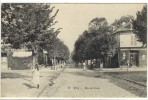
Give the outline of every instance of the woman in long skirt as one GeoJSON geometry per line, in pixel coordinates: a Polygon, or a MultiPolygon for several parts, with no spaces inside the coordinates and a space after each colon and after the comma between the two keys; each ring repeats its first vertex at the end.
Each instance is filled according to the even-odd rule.
{"type": "Polygon", "coordinates": [[[36,63],[35,68],[33,71],[33,83],[36,88],[39,88],[39,68],[37,64],[36,63]]]}
{"type": "Polygon", "coordinates": [[[83,65],[83,69],[85,72],[86,68],[86,62],[84,60],[83,65]]]}

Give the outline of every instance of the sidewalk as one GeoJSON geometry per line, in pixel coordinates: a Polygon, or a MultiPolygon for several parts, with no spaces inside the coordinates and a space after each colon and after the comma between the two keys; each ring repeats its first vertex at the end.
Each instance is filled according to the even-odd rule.
{"type": "Polygon", "coordinates": [[[59,68],[56,70],[51,70],[51,68],[44,68],[40,70],[40,85],[39,89],[36,89],[31,82],[32,78],[32,71],[30,70],[10,70],[4,71],[2,72],[1,85],[1,96],[2,98],[6,98],[11,97],[11,98],[15,97],[20,98],[30,98],[28,97],[36,98],[45,90],[48,85],[52,85],[53,83],[54,78],[58,75],[60,71],[62,71],[63,68],[59,68]]]}
{"type": "Polygon", "coordinates": [[[128,70],[125,66],[124,68],[104,68],[101,70],[98,68],[93,69],[96,71],[107,72],[117,72],[130,71],[147,71],[147,67],[136,67],[128,68],[128,70]]]}

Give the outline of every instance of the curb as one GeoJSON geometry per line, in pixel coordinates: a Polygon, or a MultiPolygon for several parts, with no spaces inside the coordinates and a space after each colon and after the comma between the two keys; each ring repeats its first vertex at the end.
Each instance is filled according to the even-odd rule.
{"type": "Polygon", "coordinates": [[[142,86],[146,87],[148,86],[139,82],[137,82],[127,78],[122,78],[118,76],[115,76],[118,78],[131,82],[142,86]]]}
{"type": "Polygon", "coordinates": [[[47,88],[52,82],[53,84],[53,80],[57,79],[60,74],[64,71],[66,67],[63,67],[60,71],[56,72],[51,78],[51,79],[48,80],[50,81],[43,89],[37,96],[38,97],[42,96],[41,95],[47,88]],[[50,82],[51,82],[51,83],[50,84],[50,82]]]}

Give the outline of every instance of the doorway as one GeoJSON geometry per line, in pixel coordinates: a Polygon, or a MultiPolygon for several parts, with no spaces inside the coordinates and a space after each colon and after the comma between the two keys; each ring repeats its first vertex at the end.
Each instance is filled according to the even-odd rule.
{"type": "Polygon", "coordinates": [[[139,52],[137,51],[131,51],[130,54],[130,62],[131,66],[135,66],[138,67],[139,65],[139,58],[138,60],[139,56],[139,52]]]}

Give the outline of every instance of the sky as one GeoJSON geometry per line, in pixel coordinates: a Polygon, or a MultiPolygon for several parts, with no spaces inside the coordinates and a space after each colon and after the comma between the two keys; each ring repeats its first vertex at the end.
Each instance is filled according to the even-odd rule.
{"type": "Polygon", "coordinates": [[[58,36],[68,47],[71,53],[71,51],[73,51],[75,42],[78,38],[83,32],[83,31],[88,29],[88,25],[90,21],[94,18],[99,17],[105,17],[109,24],[113,23],[115,19],[119,19],[121,16],[132,15],[136,18],[136,12],[142,10],[144,4],[51,4],[51,6],[55,6],[55,9],[59,9],[59,13],[57,15],[55,20],[59,21],[58,22],[55,27],[59,28],[57,27],[63,28],[59,34],[58,35],[58,36]]]}

